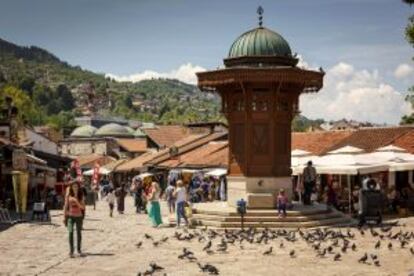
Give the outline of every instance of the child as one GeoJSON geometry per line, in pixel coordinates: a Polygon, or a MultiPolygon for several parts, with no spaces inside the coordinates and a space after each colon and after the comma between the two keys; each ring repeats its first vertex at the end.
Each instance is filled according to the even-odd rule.
{"type": "Polygon", "coordinates": [[[175,200],[174,193],[175,187],[174,187],[171,182],[166,189],[165,191],[167,203],[168,205],[170,215],[175,213],[175,200]]]}
{"type": "Polygon", "coordinates": [[[280,189],[279,195],[277,197],[278,217],[282,217],[281,211],[282,212],[283,210],[283,217],[287,216],[286,215],[286,211],[288,200],[287,195],[286,197],[284,189],[280,189]]]}
{"type": "Polygon", "coordinates": [[[106,197],[106,201],[108,202],[110,211],[110,217],[114,216],[113,215],[113,213],[115,198],[114,189],[112,188],[110,188],[108,193],[106,197]]]}

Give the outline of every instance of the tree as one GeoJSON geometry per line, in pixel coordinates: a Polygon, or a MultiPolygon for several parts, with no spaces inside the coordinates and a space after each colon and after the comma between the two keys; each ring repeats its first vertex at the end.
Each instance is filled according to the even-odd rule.
{"type": "Polygon", "coordinates": [[[60,106],[62,110],[67,111],[72,110],[75,106],[75,100],[71,92],[67,86],[63,84],[62,84],[58,86],[56,90],[56,94],[57,98],[59,98],[60,106]]]}
{"type": "Polygon", "coordinates": [[[18,108],[18,121],[22,122],[26,121],[31,124],[34,125],[42,124],[44,121],[44,115],[42,111],[35,105],[27,94],[21,90],[13,86],[8,85],[0,89],[0,105],[3,106],[3,102],[6,96],[10,96],[13,100],[13,104],[18,108]]]}
{"type": "MultiPolygon", "coordinates": [[[[414,47],[414,15],[410,16],[409,21],[405,30],[405,35],[408,42],[414,47]]],[[[412,108],[414,109],[414,86],[413,86],[408,90],[408,94],[406,97],[406,101],[410,103],[411,103],[412,108]]],[[[406,115],[402,117],[401,122],[401,124],[410,124],[414,123],[414,113],[413,111],[410,115],[406,115]]],[[[404,2],[410,5],[410,6],[414,4],[414,0],[403,0],[403,3],[404,2]]]]}
{"type": "Polygon", "coordinates": [[[33,91],[33,89],[35,85],[35,79],[32,77],[25,77],[20,81],[19,88],[22,90],[28,93],[29,96],[32,97],[33,91]]]}
{"type": "Polygon", "coordinates": [[[37,85],[34,87],[33,94],[33,100],[36,104],[40,106],[44,106],[48,105],[48,104],[52,98],[52,92],[49,87],[42,85],[37,85]]]}
{"type": "Polygon", "coordinates": [[[47,125],[54,127],[56,129],[63,129],[72,128],[76,126],[76,123],[74,119],[75,117],[73,113],[69,111],[61,111],[59,114],[50,116],[47,120],[47,125]]]}

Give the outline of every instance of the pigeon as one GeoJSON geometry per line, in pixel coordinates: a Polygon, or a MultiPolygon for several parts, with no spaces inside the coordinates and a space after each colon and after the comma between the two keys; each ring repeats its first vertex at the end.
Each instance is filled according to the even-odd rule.
{"type": "Polygon", "coordinates": [[[151,236],[146,233],[145,232],[144,237],[147,239],[153,239],[152,236],[151,236]]]}
{"type": "Polygon", "coordinates": [[[388,232],[392,229],[392,226],[388,226],[390,227],[382,227],[380,230],[385,233],[388,232]]]}
{"type": "Polygon", "coordinates": [[[355,244],[351,244],[353,245],[351,247],[353,251],[356,251],[357,248],[355,244]]]}
{"type": "Polygon", "coordinates": [[[273,247],[271,247],[262,254],[264,255],[270,255],[272,253],[273,247]]]}
{"type": "Polygon", "coordinates": [[[196,264],[199,266],[199,267],[201,271],[206,272],[212,275],[219,275],[219,270],[214,266],[209,264],[203,265],[202,265],[199,263],[196,264]]]}
{"type": "Polygon", "coordinates": [[[373,260],[375,260],[379,257],[377,255],[373,254],[370,255],[373,260]]]}
{"type": "Polygon", "coordinates": [[[163,237],[165,238],[161,239],[162,242],[166,242],[169,238],[167,237],[163,237]]]}
{"type": "Polygon", "coordinates": [[[290,256],[290,257],[294,258],[295,256],[295,250],[291,250],[289,254],[290,256]]]}
{"type": "Polygon", "coordinates": [[[412,248],[410,248],[410,251],[413,256],[414,254],[414,249],[412,248]]]}
{"type": "Polygon", "coordinates": [[[379,239],[375,245],[375,249],[379,249],[381,245],[381,241],[380,243],[379,239]]]}
{"type": "Polygon", "coordinates": [[[391,250],[392,250],[392,243],[390,243],[392,242],[388,243],[388,249],[391,250]]]}
{"type": "Polygon", "coordinates": [[[134,245],[138,248],[140,248],[142,245],[142,241],[141,241],[136,244],[134,245]]]}
{"type": "Polygon", "coordinates": [[[158,265],[154,262],[153,262],[149,264],[151,265],[149,266],[153,269],[152,270],[156,271],[160,270],[164,270],[164,268],[158,265]]]}
{"type": "Polygon", "coordinates": [[[203,249],[203,251],[205,251],[211,248],[212,244],[211,239],[203,249]]]}
{"type": "Polygon", "coordinates": [[[368,258],[368,254],[366,253],[357,261],[360,263],[366,263],[366,262],[368,258]]]}
{"type": "Polygon", "coordinates": [[[341,259],[341,255],[342,254],[338,253],[334,256],[334,261],[340,261],[341,259]]]}
{"type": "Polygon", "coordinates": [[[284,248],[284,246],[283,241],[282,241],[279,246],[280,248],[284,248]]]}
{"type": "Polygon", "coordinates": [[[380,264],[379,260],[375,260],[374,263],[378,268],[380,265],[380,264]]]}
{"type": "Polygon", "coordinates": [[[206,253],[210,255],[214,254],[214,251],[213,251],[209,249],[208,250],[207,248],[206,253]]]}
{"type": "Polygon", "coordinates": [[[326,254],[326,249],[322,249],[324,250],[321,252],[319,252],[317,256],[322,257],[324,257],[326,254]]]}
{"type": "Polygon", "coordinates": [[[187,258],[191,255],[193,255],[193,253],[186,248],[183,248],[183,254],[179,255],[178,258],[181,259],[187,258]]]}
{"type": "Polygon", "coordinates": [[[405,246],[409,243],[407,241],[403,240],[402,239],[400,246],[401,244],[401,248],[405,248],[405,246]]]}
{"type": "Polygon", "coordinates": [[[194,253],[190,251],[186,248],[184,246],[183,251],[183,253],[188,256],[190,255],[194,255],[194,253]]]}
{"type": "Polygon", "coordinates": [[[154,241],[153,244],[154,247],[156,247],[161,243],[158,241],[154,241]]]}
{"type": "Polygon", "coordinates": [[[190,256],[187,256],[187,259],[190,261],[194,261],[198,259],[192,255],[188,255],[190,256]]]}

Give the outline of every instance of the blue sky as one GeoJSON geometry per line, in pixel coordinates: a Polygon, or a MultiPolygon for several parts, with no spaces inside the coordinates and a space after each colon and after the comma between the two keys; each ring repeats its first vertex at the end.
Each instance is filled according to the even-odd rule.
{"type": "MultiPolygon", "coordinates": [[[[178,0],[70,0],[0,0],[0,37],[22,45],[36,45],[47,49],[71,64],[95,71],[126,77],[159,74],[166,76],[176,76],[194,83],[194,78],[184,76],[188,70],[179,67],[187,64],[187,69],[213,69],[220,65],[232,42],[243,32],[257,26],[256,8],[260,4],[264,9],[264,26],[281,33],[290,44],[293,51],[299,53],[310,67],[323,67],[327,71],[345,67],[334,67],[343,64],[351,66],[352,75],[333,80],[337,82],[345,81],[354,83],[345,94],[358,86],[360,75],[369,72],[367,81],[370,87],[380,89],[382,84],[392,87],[392,91],[400,93],[402,97],[408,86],[414,82],[412,57],[414,52],[405,40],[403,33],[409,15],[414,13],[414,9],[397,0],[293,0],[289,1],[195,0],[190,1],[178,0]],[[400,74],[396,72],[399,67],[400,74]]],[[[373,121],[395,123],[401,112],[408,112],[405,107],[400,110],[391,110],[384,114],[367,115],[361,118],[373,121]],[[398,116],[389,112],[399,112],[398,116]]],[[[325,112],[320,115],[334,119],[341,117],[357,118],[361,113],[356,111],[363,106],[357,106],[352,114],[332,114],[325,112]]],[[[325,92],[337,99],[341,96],[333,83],[325,92]]],[[[307,111],[308,107],[304,106],[305,111],[313,118],[319,115],[307,111]]]]}

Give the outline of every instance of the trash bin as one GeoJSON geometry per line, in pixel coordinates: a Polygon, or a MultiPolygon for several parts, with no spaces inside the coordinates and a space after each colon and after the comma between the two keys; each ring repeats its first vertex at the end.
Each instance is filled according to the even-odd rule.
{"type": "Polygon", "coordinates": [[[364,190],[366,191],[362,191],[362,206],[361,219],[363,222],[370,221],[376,221],[379,225],[382,221],[382,212],[381,212],[383,204],[383,198],[381,192],[377,190],[364,190]]]}

